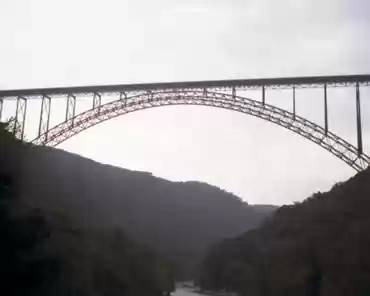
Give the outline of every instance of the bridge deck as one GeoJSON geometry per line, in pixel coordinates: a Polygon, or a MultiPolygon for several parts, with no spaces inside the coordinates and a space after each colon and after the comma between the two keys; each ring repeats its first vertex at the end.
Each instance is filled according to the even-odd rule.
{"type": "Polygon", "coordinates": [[[153,90],[180,89],[207,88],[229,89],[233,87],[238,88],[252,89],[264,87],[269,88],[283,88],[295,86],[298,87],[319,87],[324,85],[331,86],[352,86],[358,83],[361,85],[370,85],[370,74],[362,75],[321,76],[301,77],[275,78],[253,79],[220,80],[208,81],[171,82],[163,83],[151,83],[137,84],[115,85],[85,86],[69,87],[47,88],[8,90],[4,90],[0,91],[0,98],[4,99],[13,97],[22,96],[50,95],[67,94],[99,93],[108,92],[121,92],[130,91],[153,90]]]}

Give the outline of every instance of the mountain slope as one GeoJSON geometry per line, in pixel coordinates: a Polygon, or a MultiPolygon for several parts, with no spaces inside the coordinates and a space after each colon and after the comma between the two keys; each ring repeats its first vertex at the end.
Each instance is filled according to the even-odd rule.
{"type": "Polygon", "coordinates": [[[79,225],[87,227],[104,227],[117,225],[138,241],[149,245],[173,262],[178,278],[186,279],[193,277],[197,265],[210,245],[222,239],[235,236],[259,225],[274,208],[261,207],[261,211],[247,204],[234,195],[200,182],[172,182],[155,177],[148,173],[131,171],[101,164],[57,149],[29,146],[24,152],[22,163],[21,186],[24,196],[33,197],[24,199],[30,206],[43,209],[46,213],[64,212],[78,220],[79,225]]]}
{"type": "Polygon", "coordinates": [[[259,228],[233,239],[226,240],[212,248],[203,265],[199,283],[204,289],[221,290],[225,289],[238,292],[243,295],[313,295],[327,296],[332,295],[370,295],[370,168],[345,182],[334,186],[328,193],[317,193],[303,202],[294,205],[282,207],[259,228]]]}
{"type": "MultiPolygon", "coordinates": [[[[37,206],[36,197],[22,187],[22,175],[24,171],[23,165],[26,158],[27,145],[15,140],[11,134],[5,130],[0,122],[0,262],[0,295],[52,295],[56,296],[87,295],[91,296],[106,295],[127,295],[131,296],[150,295],[161,296],[173,290],[174,282],[170,265],[147,247],[137,243],[119,227],[95,227],[91,225],[84,225],[79,222],[78,216],[62,210],[41,209],[37,206]]],[[[33,174],[37,174],[36,167],[33,174]]],[[[43,198],[52,198],[45,195],[43,198]]]]}

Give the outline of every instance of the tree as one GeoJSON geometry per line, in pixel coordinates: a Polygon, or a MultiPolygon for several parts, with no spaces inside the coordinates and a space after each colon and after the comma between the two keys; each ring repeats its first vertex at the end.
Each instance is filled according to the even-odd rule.
{"type": "MultiPolygon", "coordinates": [[[[34,211],[25,213],[19,213],[18,205],[19,191],[17,179],[17,175],[18,169],[8,170],[11,165],[5,165],[6,158],[1,153],[0,174],[0,277],[2,283],[0,286],[0,295],[49,295],[50,289],[57,277],[57,264],[55,260],[48,255],[43,247],[43,242],[48,235],[48,230],[44,219],[42,215],[39,211],[34,211]]],[[[15,142],[14,136],[8,131],[9,125],[1,123],[0,130],[0,148],[2,152],[4,147],[11,142],[15,142]]]]}

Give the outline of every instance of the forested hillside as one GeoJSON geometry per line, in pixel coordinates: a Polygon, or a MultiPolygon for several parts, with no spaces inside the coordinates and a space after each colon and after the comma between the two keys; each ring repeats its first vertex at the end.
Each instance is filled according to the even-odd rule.
{"type": "MultiPolygon", "coordinates": [[[[23,171],[23,164],[30,146],[15,140],[10,133],[6,132],[3,123],[0,128],[0,262],[0,295],[14,296],[23,295],[54,295],[58,296],[85,295],[156,295],[160,296],[173,290],[174,286],[173,276],[169,264],[149,249],[128,236],[119,226],[106,228],[83,225],[78,217],[63,210],[53,211],[42,209],[32,202],[36,197],[22,188],[22,181],[25,177],[23,171]]],[[[34,176],[38,174],[37,165],[33,169],[34,176]]]]}
{"type": "Polygon", "coordinates": [[[241,295],[268,296],[276,295],[293,296],[305,295],[310,296],[363,296],[370,295],[370,168],[345,182],[334,186],[328,193],[317,193],[301,203],[282,207],[259,228],[248,232],[236,238],[225,240],[212,248],[204,262],[198,282],[204,290],[226,290],[239,292],[241,295]]]}
{"type": "MultiPolygon", "coordinates": [[[[148,246],[173,266],[177,279],[192,279],[201,259],[211,245],[224,238],[233,237],[259,225],[275,208],[262,206],[254,207],[247,204],[234,195],[200,182],[171,182],[144,172],[135,172],[102,164],[56,149],[23,145],[19,176],[19,188],[21,188],[22,203],[28,207],[41,209],[49,220],[68,221],[72,226],[78,225],[86,230],[118,228],[136,241],[148,246]]],[[[18,160],[10,147],[2,151],[2,157],[11,165],[18,160]]]]}

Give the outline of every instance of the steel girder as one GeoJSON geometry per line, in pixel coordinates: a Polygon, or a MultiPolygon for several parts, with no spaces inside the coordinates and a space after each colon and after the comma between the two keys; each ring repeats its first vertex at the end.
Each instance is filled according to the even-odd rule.
{"type": "Polygon", "coordinates": [[[199,105],[215,107],[241,112],[247,114],[272,122],[292,131],[321,146],[356,170],[361,171],[367,168],[370,164],[370,157],[345,140],[327,130],[327,126],[322,127],[312,122],[286,110],[267,104],[264,100],[261,102],[238,96],[232,91],[232,95],[213,91],[209,89],[171,89],[137,93],[127,92],[120,93],[120,99],[101,105],[95,103],[92,109],[79,114],[52,128],[47,131],[47,136],[41,135],[31,142],[38,145],[56,146],[75,135],[99,123],[124,114],[144,109],[162,106],[173,105],[199,105]]]}
{"type": "Polygon", "coordinates": [[[24,134],[25,125],[27,109],[27,99],[23,97],[19,96],[17,99],[16,108],[16,112],[13,125],[13,134],[18,138],[22,140],[23,140],[24,134]]]}
{"type": "Polygon", "coordinates": [[[2,119],[3,104],[3,100],[4,99],[0,98],[0,123],[2,119]]]}
{"type": "Polygon", "coordinates": [[[296,88],[322,88],[325,84],[329,87],[352,87],[358,84],[361,86],[370,86],[370,74],[364,74],[362,75],[350,75],[299,77],[272,78],[252,79],[219,80],[209,81],[198,81],[176,82],[134,84],[126,85],[108,85],[92,86],[72,87],[50,88],[29,89],[17,90],[0,90],[0,98],[9,99],[15,98],[19,96],[39,98],[41,94],[52,96],[58,95],[61,96],[70,94],[79,95],[99,93],[102,94],[111,94],[115,92],[128,92],[148,90],[157,91],[166,91],[176,89],[212,89],[216,91],[230,90],[231,88],[244,89],[290,89],[294,86],[296,88]]]}
{"type": "Polygon", "coordinates": [[[44,95],[43,94],[41,104],[40,117],[38,133],[38,137],[41,139],[46,142],[48,139],[49,126],[50,122],[51,104],[51,97],[44,95]]]}

